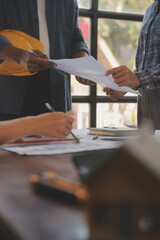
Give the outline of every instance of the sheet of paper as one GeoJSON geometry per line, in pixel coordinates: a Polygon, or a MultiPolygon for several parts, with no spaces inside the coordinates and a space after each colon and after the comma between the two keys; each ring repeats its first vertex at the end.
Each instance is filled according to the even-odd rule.
{"type": "Polygon", "coordinates": [[[90,80],[100,84],[104,87],[106,87],[111,88],[111,89],[120,91],[129,92],[136,94],[136,95],[139,94],[138,92],[128,87],[119,87],[114,81],[111,75],[109,76],[105,76],[106,69],[93,57],[92,56],[89,56],[85,57],[72,59],[50,60],[53,62],[57,64],[57,66],[56,68],[64,72],[90,80]]]}
{"type": "Polygon", "coordinates": [[[20,146],[22,145],[10,146],[1,146],[1,149],[19,154],[20,155],[47,155],[58,154],[71,153],[87,151],[105,149],[111,149],[120,147],[122,145],[122,141],[114,141],[116,142],[110,141],[105,141],[97,139],[98,140],[93,140],[93,136],[87,134],[87,130],[74,130],[74,132],[79,139],[80,137],[80,143],[74,143],[70,142],[62,143],[54,143],[35,145],[28,145],[20,146]]]}

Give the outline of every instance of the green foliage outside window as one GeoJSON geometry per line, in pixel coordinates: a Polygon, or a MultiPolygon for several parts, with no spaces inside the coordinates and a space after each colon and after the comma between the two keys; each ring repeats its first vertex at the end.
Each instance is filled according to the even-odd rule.
{"type": "MultiPolygon", "coordinates": [[[[138,39],[138,35],[140,30],[141,23],[132,21],[123,20],[123,21],[119,20],[103,19],[99,19],[98,26],[98,30],[99,34],[105,41],[109,47],[117,61],[120,65],[124,64],[128,66],[130,69],[134,70],[135,66],[134,62],[138,39]],[[126,49],[125,56],[124,55],[124,49],[126,49]]],[[[99,0],[99,10],[117,12],[135,13],[139,13],[143,14],[148,6],[154,1],[152,0],[115,0],[99,0]]],[[[82,7],[89,8],[91,1],[83,0],[78,0],[80,6],[82,7]]]]}
{"type": "Polygon", "coordinates": [[[109,47],[117,61],[120,65],[125,64],[130,68],[133,70],[134,66],[135,51],[137,47],[138,32],[139,33],[141,24],[138,24],[134,22],[129,21],[113,20],[100,19],[99,22],[98,27],[99,35],[104,39],[106,43],[109,47]]]}
{"type": "Polygon", "coordinates": [[[152,0],[119,0],[99,0],[99,9],[112,10],[110,11],[123,12],[137,13],[141,13],[143,14],[148,6],[150,6],[148,5],[154,1],[152,0]]]}
{"type": "MultiPolygon", "coordinates": [[[[139,31],[140,33],[141,22],[130,21],[124,20],[119,20],[101,19],[99,20],[98,29],[99,33],[105,41],[109,47],[113,54],[120,66],[121,65],[126,65],[132,70],[136,69],[135,68],[135,54],[137,47],[138,39],[139,31]]],[[[117,12],[139,13],[138,12],[144,13],[146,9],[149,5],[151,2],[151,0],[144,0],[138,1],[134,0],[115,0],[113,1],[99,0],[99,8],[105,10],[111,10],[117,12]]]]}
{"type": "MultiPolygon", "coordinates": [[[[146,9],[149,5],[149,4],[153,2],[153,0],[118,0],[99,0],[99,9],[111,11],[125,12],[140,13],[144,13],[146,9]]],[[[78,3],[80,3],[82,7],[87,8],[89,8],[91,3],[91,0],[78,0],[78,3]]]]}

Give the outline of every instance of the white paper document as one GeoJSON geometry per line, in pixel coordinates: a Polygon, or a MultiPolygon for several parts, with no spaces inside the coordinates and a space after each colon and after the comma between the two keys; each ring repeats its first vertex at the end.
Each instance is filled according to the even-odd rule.
{"type": "Polygon", "coordinates": [[[114,81],[111,75],[109,76],[105,76],[106,69],[93,57],[92,56],[88,56],[86,57],[70,59],[52,60],[51,61],[57,64],[57,67],[56,68],[66,73],[81,77],[85,79],[87,79],[100,84],[104,87],[107,87],[112,89],[115,90],[133,93],[134,94],[139,94],[138,92],[128,87],[119,87],[114,81]]]}
{"type": "Polygon", "coordinates": [[[36,144],[37,145],[27,144],[6,145],[2,145],[0,148],[5,150],[8,151],[16,153],[20,155],[34,155],[32,156],[39,155],[49,155],[56,154],[73,153],[87,151],[105,149],[112,149],[120,147],[123,143],[122,141],[104,141],[97,139],[98,140],[93,140],[93,136],[89,135],[88,135],[86,130],[74,130],[74,132],[79,139],[81,143],[76,143],[72,141],[65,141],[67,142],[62,141],[61,143],[56,142],[54,143],[49,142],[48,144],[44,144],[40,143],[40,145],[36,144]]]}

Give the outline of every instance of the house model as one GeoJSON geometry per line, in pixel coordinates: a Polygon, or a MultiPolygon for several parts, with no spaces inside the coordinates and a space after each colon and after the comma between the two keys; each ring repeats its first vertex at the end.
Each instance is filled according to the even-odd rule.
{"type": "Polygon", "coordinates": [[[94,154],[90,160],[96,159],[98,162],[102,157],[106,158],[101,165],[86,178],[84,182],[88,187],[90,191],[90,198],[86,208],[86,213],[90,231],[91,239],[118,240],[160,240],[160,143],[152,136],[147,137],[142,137],[133,141],[128,142],[127,144],[118,149],[109,157],[103,153],[94,154]]]}

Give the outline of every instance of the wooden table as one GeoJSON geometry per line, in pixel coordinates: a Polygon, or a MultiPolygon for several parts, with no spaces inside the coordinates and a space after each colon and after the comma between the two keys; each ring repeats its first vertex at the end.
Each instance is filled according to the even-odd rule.
{"type": "Polygon", "coordinates": [[[88,235],[88,230],[83,211],[80,207],[70,206],[64,203],[57,202],[35,194],[29,182],[29,175],[46,170],[56,170],[57,173],[68,178],[78,180],[78,175],[72,161],[73,154],[42,156],[19,156],[19,155],[0,150],[0,239],[3,240],[86,240],[88,235]]]}

